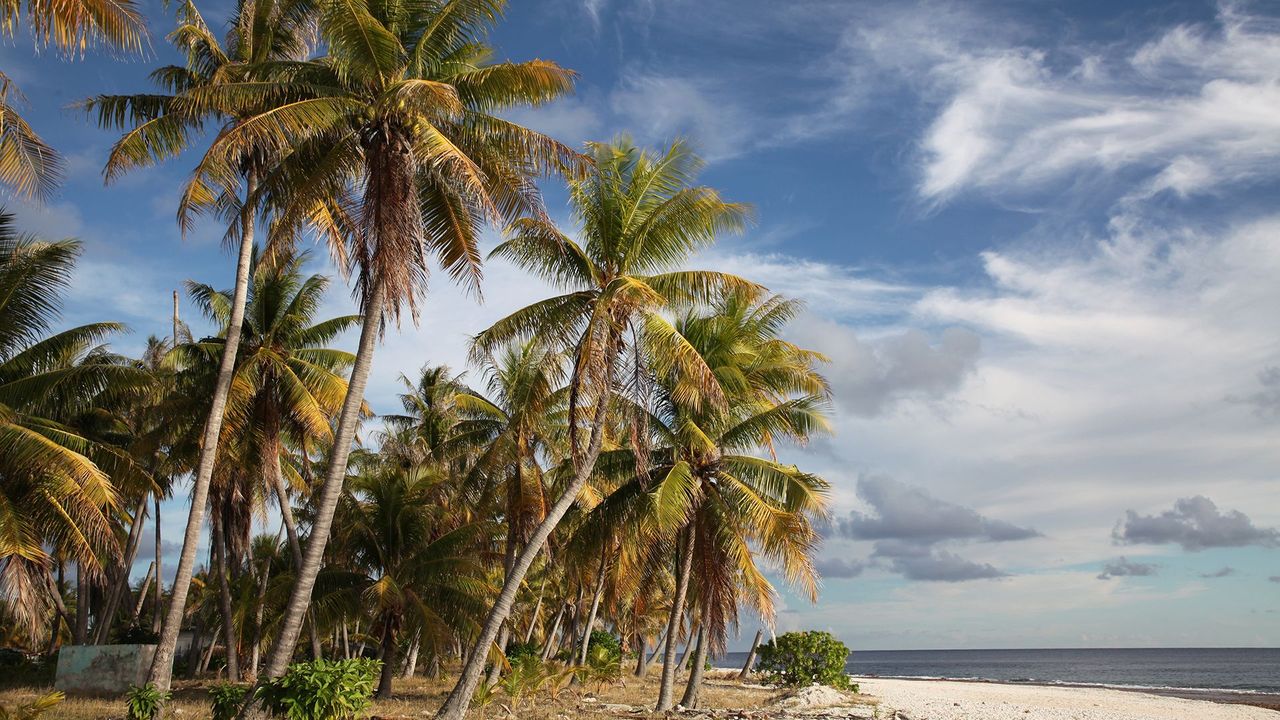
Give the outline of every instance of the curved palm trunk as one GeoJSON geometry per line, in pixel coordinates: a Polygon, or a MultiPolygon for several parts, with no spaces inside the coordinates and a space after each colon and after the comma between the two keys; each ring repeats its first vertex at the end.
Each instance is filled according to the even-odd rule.
{"type": "Polygon", "coordinates": [[[565,605],[562,603],[555,616],[550,630],[545,636],[543,640],[543,647],[541,655],[541,660],[545,662],[550,658],[553,653],[554,639],[559,632],[561,624],[565,614],[565,605]]]}
{"type": "Polygon", "coordinates": [[[212,540],[215,571],[218,576],[219,605],[222,618],[223,639],[226,650],[226,659],[227,679],[231,682],[239,682],[238,638],[234,618],[233,605],[229,583],[225,533],[221,515],[216,510],[212,515],[212,540]]]}
{"type": "Polygon", "coordinates": [[[420,650],[421,632],[421,628],[416,630],[407,652],[401,677],[404,679],[410,679],[416,674],[416,667],[420,650]]]}
{"type": "MultiPolygon", "coordinates": [[[[254,618],[254,631],[251,648],[251,656],[246,675],[252,678],[256,678],[260,661],[260,654],[264,627],[263,623],[265,607],[265,599],[269,584],[270,576],[270,563],[271,559],[270,555],[263,560],[262,567],[259,573],[254,618]]],[[[279,542],[279,532],[276,539],[277,546],[279,542]]]]}
{"type": "Polygon", "coordinates": [[[436,716],[437,720],[461,720],[464,716],[481,678],[488,649],[494,642],[502,625],[509,615],[523,580],[534,560],[561,519],[574,502],[593,471],[602,446],[605,419],[611,394],[612,374],[610,360],[604,379],[605,391],[598,400],[588,449],[572,481],[538,526],[521,552],[487,618],[475,646],[462,670],[460,678],[436,716]]]}
{"type": "MultiPolygon", "coordinates": [[[[504,579],[509,576],[515,560],[515,551],[517,542],[516,535],[516,526],[514,520],[514,514],[509,511],[507,515],[508,519],[508,529],[506,541],[507,545],[504,560],[504,579]]],[[[510,635],[510,623],[503,622],[497,641],[497,645],[505,654],[510,635]]],[[[494,662],[491,666],[486,681],[486,685],[491,686],[497,683],[501,675],[502,663],[494,662]]]]}
{"type": "Polygon", "coordinates": [[[397,646],[393,622],[389,617],[385,624],[381,642],[382,665],[378,689],[375,697],[379,699],[391,698],[392,684],[395,673],[397,646]]]}
{"type": "MultiPolygon", "coordinates": [[[[303,556],[292,508],[288,500],[288,493],[287,484],[283,475],[278,452],[273,452],[272,457],[273,466],[272,470],[279,507],[286,532],[296,573],[303,566],[303,556]]],[[[307,624],[313,659],[320,659],[322,655],[322,647],[313,618],[307,624]]]]}
{"type": "Polygon", "coordinates": [[[581,650],[579,658],[579,665],[585,665],[587,658],[592,630],[596,618],[603,593],[606,573],[607,545],[602,551],[590,609],[585,625],[582,631],[581,650]]]}
{"type": "MultiPolygon", "coordinates": [[[[365,309],[358,350],[343,406],[340,413],[329,463],[316,505],[316,514],[301,566],[297,570],[294,585],[282,619],[280,631],[267,659],[264,674],[266,678],[279,677],[284,673],[293,654],[310,602],[316,578],[323,563],[325,548],[330,535],[335,511],[341,496],[350,451],[357,427],[382,317],[383,290],[380,283],[373,288],[365,309]]],[[[247,717],[252,700],[251,692],[241,710],[241,717],[247,717]]]]}
{"type": "Polygon", "coordinates": [[[119,565],[115,566],[112,583],[96,628],[94,644],[100,645],[107,641],[120,602],[129,589],[129,576],[138,551],[140,547],[141,533],[144,526],[149,497],[144,495],[135,510],[126,544],[125,553],[119,565]]]}
{"type": "Polygon", "coordinates": [[[636,635],[636,642],[637,662],[634,674],[637,678],[644,678],[646,674],[647,668],[646,658],[647,648],[646,640],[643,634],[638,632],[636,635]]]}
{"type": "MultiPolygon", "coordinates": [[[[170,689],[175,649],[185,614],[187,596],[190,588],[211,480],[230,387],[233,377],[245,310],[254,238],[254,211],[247,201],[240,215],[241,238],[232,306],[216,384],[202,438],[200,454],[191,494],[191,506],[184,535],[183,544],[160,637],[147,680],[163,692],[170,689]]],[[[256,187],[256,175],[250,171],[246,183],[246,199],[252,195],[256,187]]]]}
{"type": "Polygon", "coordinates": [[[131,616],[131,624],[136,625],[148,595],[152,581],[153,581],[156,568],[156,562],[152,561],[148,567],[148,571],[140,587],[138,597],[135,603],[131,616]]]}
{"type": "Polygon", "coordinates": [[[163,606],[163,578],[161,524],[161,499],[160,492],[158,489],[154,495],[155,553],[155,572],[154,601],[152,631],[158,634],[161,630],[163,606]]]}
{"type": "Polygon", "coordinates": [[[645,663],[645,668],[639,675],[642,677],[647,674],[649,667],[653,665],[658,656],[665,651],[665,644],[667,641],[667,629],[663,628],[660,634],[652,652],[645,663]]]}
{"type": "Polygon", "coordinates": [[[682,551],[681,563],[677,571],[676,595],[673,599],[667,626],[667,643],[664,650],[664,661],[656,712],[664,712],[671,709],[674,703],[674,686],[677,668],[676,655],[677,644],[676,639],[679,634],[679,625],[683,616],[694,552],[693,535],[691,528],[685,531],[686,538],[682,551]]]}
{"type": "Polygon", "coordinates": [[[693,664],[681,703],[686,708],[696,708],[698,704],[702,682],[705,670],[709,639],[707,635],[707,623],[710,617],[710,604],[704,601],[699,624],[699,631],[697,644],[693,659],[693,664]]]}
{"type": "Polygon", "coordinates": [[[758,629],[743,667],[738,676],[739,681],[744,681],[748,676],[755,659],[763,634],[763,629],[758,629]]]}

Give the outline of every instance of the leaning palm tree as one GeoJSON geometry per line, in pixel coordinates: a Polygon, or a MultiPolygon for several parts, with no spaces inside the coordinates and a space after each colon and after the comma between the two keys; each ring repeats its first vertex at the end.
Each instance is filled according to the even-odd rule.
{"type": "MultiPolygon", "coordinates": [[[[677,367],[690,381],[681,387],[682,400],[694,405],[724,402],[709,368],[663,314],[666,309],[704,302],[730,287],[753,293],[758,287],[738,277],[718,272],[687,270],[680,267],[694,251],[713,242],[719,232],[740,230],[750,217],[748,207],[724,201],[713,188],[691,185],[702,164],[683,142],[675,142],[662,154],[649,153],[624,139],[612,144],[592,144],[595,166],[591,175],[570,183],[570,200],[584,243],[579,245],[546,220],[528,217],[510,227],[511,237],[493,252],[565,289],[566,293],[528,306],[501,320],[478,336],[472,349],[480,358],[502,345],[536,338],[567,353],[572,364],[568,397],[570,438],[568,478],[560,495],[517,556],[459,680],[437,716],[443,720],[461,719],[478,685],[486,657],[510,611],[530,565],[591,476],[605,437],[605,421],[623,357],[652,358],[652,369],[661,373],[677,367]],[[584,425],[589,433],[584,447],[578,440],[584,425]]],[[[641,362],[631,362],[636,379],[648,372],[641,362]]]]}
{"type": "Polygon", "coordinates": [[[272,161],[258,194],[275,215],[275,227],[286,235],[309,226],[327,238],[340,264],[355,276],[358,300],[364,319],[346,401],[340,414],[304,560],[279,633],[265,666],[268,678],[282,674],[293,651],[331,529],[377,339],[388,320],[398,320],[405,306],[415,315],[432,255],[456,278],[476,284],[479,279],[478,235],[486,225],[542,212],[535,177],[582,166],[581,157],[571,149],[495,115],[514,107],[543,104],[571,90],[573,74],[547,61],[489,64],[483,37],[505,5],[497,0],[456,0],[452,2],[341,2],[330,0],[320,4],[318,25],[329,54],[311,63],[278,63],[270,77],[283,84],[279,93],[274,83],[238,82],[203,89],[197,94],[210,104],[269,101],[275,105],[248,118],[218,138],[198,169],[187,198],[191,204],[213,207],[235,183],[238,159],[250,153],[272,161]]]}
{"type": "MultiPolygon", "coordinates": [[[[330,419],[336,415],[347,390],[342,372],[355,360],[350,353],[326,347],[334,338],[360,321],[358,316],[343,316],[317,322],[315,317],[328,286],[328,278],[320,275],[304,276],[300,269],[308,256],[281,249],[265,258],[251,258],[251,277],[237,360],[210,493],[214,534],[223,540],[215,549],[215,565],[237,565],[249,547],[252,500],[275,492],[296,567],[301,566],[301,547],[289,499],[289,490],[301,477],[281,459],[291,455],[284,446],[287,440],[299,445],[331,438],[330,419]]],[[[223,330],[221,336],[179,347],[179,362],[189,374],[199,375],[205,388],[214,383],[234,304],[233,293],[199,283],[187,283],[194,304],[223,330]]],[[[225,605],[230,603],[226,574],[215,567],[225,605]]],[[[236,630],[231,623],[223,623],[230,644],[236,630]]],[[[238,667],[228,659],[228,676],[235,676],[238,667]]],[[[313,650],[318,649],[319,641],[313,630],[313,650]]]]}
{"type": "Polygon", "coordinates": [[[61,596],[53,585],[51,548],[62,557],[75,560],[83,574],[101,576],[100,557],[110,557],[118,548],[110,517],[119,508],[116,488],[94,460],[94,445],[65,422],[90,406],[105,392],[141,384],[136,370],[115,363],[79,362],[100,340],[123,328],[115,323],[94,323],[49,334],[81,246],[75,241],[43,242],[15,233],[10,215],[0,212],[0,478],[0,591],[15,629],[33,634],[53,605],[61,604],[61,596]]]}
{"type": "MultiPolygon", "coordinates": [[[[221,123],[220,138],[264,107],[262,102],[212,103],[203,101],[202,91],[260,78],[253,69],[266,62],[302,58],[308,50],[310,0],[288,0],[240,3],[232,19],[231,29],[224,44],[211,32],[190,0],[179,9],[179,27],[168,37],[187,58],[185,66],[162,66],[151,77],[165,92],[160,94],[96,97],[85,102],[85,109],[96,112],[100,126],[129,128],[113,147],[105,170],[108,181],[129,170],[157,163],[180,154],[208,123],[221,123]]],[[[199,449],[192,490],[192,502],[165,620],[148,680],[167,691],[171,678],[174,655],[194,566],[196,552],[235,365],[247,294],[256,223],[255,194],[265,160],[254,152],[242,152],[229,159],[235,166],[233,177],[210,204],[232,219],[226,239],[238,243],[237,273],[225,343],[199,449]]],[[[179,221],[185,231],[195,213],[208,208],[192,200],[193,187],[189,186],[179,211],[179,221]]]]}

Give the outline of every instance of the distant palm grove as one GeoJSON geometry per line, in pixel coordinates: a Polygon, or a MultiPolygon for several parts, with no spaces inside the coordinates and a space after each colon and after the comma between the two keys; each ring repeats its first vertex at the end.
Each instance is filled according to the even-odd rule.
{"type": "MultiPolygon", "coordinates": [[[[502,16],[504,0],[240,0],[231,17],[213,24],[188,0],[169,7],[177,25],[164,35],[186,62],[154,69],[154,88],[84,99],[76,108],[118,138],[103,165],[107,182],[178,157],[196,162],[175,210],[182,233],[199,223],[218,225],[235,259],[224,288],[188,282],[170,326],[152,329],[141,358],[112,352],[125,328],[109,321],[62,329],[58,312],[73,278],[79,243],[27,236],[6,213],[0,223],[0,643],[42,654],[66,644],[157,643],[148,680],[167,691],[175,673],[250,682],[279,677],[298,660],[368,656],[381,660],[380,697],[414,673],[457,679],[437,717],[458,718],[524,654],[568,667],[586,665],[603,630],[634,659],[625,672],[661,672],[657,709],[696,705],[704,665],[744,623],[772,622],[777,594],[770,575],[812,599],[818,590],[812,557],[827,510],[827,482],[777,458],[778,449],[829,431],[824,358],[780,337],[799,306],[744,277],[690,267],[698,251],[751,223],[752,210],[698,184],[699,158],[679,139],[659,148],[547,136],[507,120],[511,110],[541,106],[573,91],[575,73],[548,61],[492,62],[485,35],[502,16]],[[468,368],[428,365],[403,381],[399,409],[369,407],[363,399],[380,338],[417,318],[432,268],[473,289],[482,287],[482,239],[492,230],[501,240],[488,254],[545,281],[556,293],[474,331],[468,368]],[[310,246],[350,281],[360,314],[329,318],[321,313],[332,279],[307,273],[310,246]],[[191,500],[183,536],[160,535],[160,502],[174,495],[191,500]],[[573,226],[558,227],[544,207],[539,183],[566,184],[573,226]],[[218,330],[198,338],[178,319],[180,302],[218,330]],[[691,649],[692,671],[678,690],[679,648],[691,649]],[[165,566],[164,544],[182,545],[176,568],[165,566]]],[[[43,62],[74,62],[92,44],[139,55],[152,39],[136,7],[123,0],[5,0],[3,31],[49,51],[43,62]]],[[[0,72],[0,180],[12,195],[41,201],[57,190],[64,169],[60,157],[21,116],[18,87],[0,72]]]]}

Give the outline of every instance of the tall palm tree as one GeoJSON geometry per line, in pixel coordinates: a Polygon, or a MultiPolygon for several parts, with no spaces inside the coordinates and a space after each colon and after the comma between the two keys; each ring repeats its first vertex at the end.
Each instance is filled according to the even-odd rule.
{"type": "MultiPolygon", "coordinates": [[[[350,353],[326,347],[329,343],[360,320],[357,315],[315,320],[330,281],[323,275],[304,276],[301,269],[307,258],[282,249],[264,258],[251,257],[251,278],[235,371],[210,494],[216,533],[222,536],[222,546],[215,549],[215,556],[228,555],[227,564],[238,566],[248,549],[252,500],[275,492],[296,569],[301,566],[301,547],[290,501],[290,487],[302,478],[282,457],[291,457],[285,442],[298,445],[331,439],[330,420],[336,415],[347,390],[343,373],[355,359],[350,353]]],[[[234,302],[233,293],[199,283],[187,283],[193,303],[222,329],[222,335],[178,348],[179,362],[207,388],[216,375],[217,359],[222,356],[234,302]]],[[[229,602],[227,575],[218,569],[221,595],[229,602]]],[[[236,636],[232,623],[223,623],[229,644],[236,636]]]]}
{"type": "MultiPolygon", "coordinates": [[[[151,77],[165,92],[157,95],[99,96],[84,103],[103,126],[130,128],[113,147],[105,170],[108,181],[133,168],[154,164],[179,154],[208,123],[220,123],[219,137],[224,137],[262,107],[262,103],[212,103],[203,101],[202,91],[257,79],[254,69],[265,62],[298,59],[307,53],[310,0],[242,1],[235,12],[225,45],[210,31],[191,0],[179,7],[179,27],[168,37],[187,57],[186,65],[161,67],[151,77]]],[[[255,195],[264,159],[252,152],[240,152],[228,160],[236,166],[218,198],[200,203],[203,185],[188,186],[178,213],[184,231],[191,223],[191,215],[216,205],[218,210],[232,218],[227,240],[239,242],[237,270],[228,328],[212,400],[204,426],[192,491],[192,503],[165,620],[148,680],[166,691],[171,679],[173,658],[189,588],[236,359],[247,293],[256,224],[255,195]]]]}
{"type": "MultiPolygon", "coordinates": [[[[507,529],[503,558],[503,575],[510,573],[519,549],[546,513],[547,495],[538,454],[547,452],[562,418],[555,411],[563,402],[564,360],[562,354],[532,341],[504,348],[484,363],[486,382],[485,395],[475,394],[471,402],[472,410],[495,425],[495,435],[475,464],[475,472],[485,479],[498,479],[502,490],[501,516],[507,529]]],[[[510,624],[504,624],[497,640],[498,647],[505,651],[510,632],[510,624]]],[[[502,664],[492,663],[489,684],[497,680],[502,664]]]]}
{"type": "Polygon", "coordinates": [[[429,257],[434,256],[456,278],[475,283],[479,278],[478,233],[487,224],[542,211],[534,177],[582,164],[578,155],[562,144],[497,117],[498,111],[550,101],[571,89],[572,73],[546,61],[489,64],[483,37],[505,6],[500,0],[458,0],[450,2],[321,2],[318,23],[329,54],[313,63],[276,63],[274,83],[240,82],[200,89],[199,96],[212,104],[274,103],[218,137],[197,171],[188,201],[211,207],[233,186],[239,158],[250,153],[270,159],[272,170],[264,175],[260,193],[285,234],[309,225],[327,237],[338,261],[356,277],[358,301],[364,318],[356,362],[315,507],[316,513],[304,561],[279,634],[266,663],[266,676],[279,676],[292,655],[332,525],[376,342],[387,320],[398,320],[404,306],[413,314],[427,277],[429,257]]]}
{"type": "Polygon", "coordinates": [[[473,623],[493,589],[485,582],[483,560],[475,553],[478,537],[493,530],[487,523],[460,523],[439,496],[451,492],[449,477],[438,474],[430,467],[404,465],[391,456],[371,464],[352,480],[339,509],[338,545],[347,562],[322,572],[320,604],[343,600],[347,608],[368,613],[381,646],[382,670],[377,697],[389,698],[397,665],[399,644],[407,632],[428,648],[443,648],[457,633],[473,623]]]}
{"type": "MultiPolygon", "coordinates": [[[[825,516],[827,483],[820,478],[779,462],[772,456],[775,442],[804,442],[814,433],[826,431],[827,384],[814,366],[822,357],[777,338],[780,328],[798,312],[799,304],[774,296],[760,300],[731,292],[706,315],[687,314],[677,325],[705,359],[730,400],[723,408],[692,408],[678,400],[681,376],[660,377],[656,406],[648,420],[659,451],[649,457],[663,478],[653,489],[655,528],[670,527],[674,518],[683,520],[678,536],[677,588],[669,616],[668,637],[676,635],[688,590],[694,594],[690,627],[699,627],[697,648],[682,705],[696,707],[706,652],[723,647],[725,628],[735,622],[740,598],[769,621],[773,615],[773,587],[756,565],[755,556],[761,554],[781,567],[785,578],[814,597],[817,583],[810,558],[818,538],[812,521],[825,516]],[[763,449],[769,452],[767,459],[751,454],[763,449]]],[[[658,707],[667,710],[674,697],[674,644],[668,644],[658,707]]]]}
{"type": "MultiPolygon", "coordinates": [[[[461,719],[479,682],[488,648],[494,643],[532,562],[591,476],[604,440],[606,416],[618,377],[617,369],[630,343],[632,359],[651,359],[654,371],[678,368],[691,380],[680,388],[684,402],[724,402],[708,367],[664,315],[666,309],[704,302],[726,288],[757,289],[751,283],[729,274],[680,268],[694,251],[713,242],[719,232],[740,230],[750,217],[748,207],[724,201],[713,188],[691,185],[702,163],[682,142],[675,142],[662,154],[649,153],[623,139],[615,143],[590,145],[596,165],[587,177],[570,182],[570,202],[584,242],[580,246],[545,219],[525,218],[510,227],[511,238],[494,250],[494,255],[505,258],[561,287],[566,293],[528,306],[501,320],[477,337],[473,350],[480,357],[502,345],[536,338],[569,354],[572,364],[569,398],[570,453],[569,480],[516,559],[455,688],[436,716],[444,720],[461,719]],[[582,426],[590,431],[584,448],[577,440],[582,426]]],[[[648,372],[641,362],[632,362],[636,379],[648,372]]]]}
{"type": "Polygon", "coordinates": [[[117,323],[94,323],[51,333],[81,245],[77,241],[42,242],[15,232],[10,214],[0,212],[0,478],[0,592],[17,630],[34,635],[52,605],[62,602],[50,574],[53,560],[48,549],[76,561],[83,574],[101,576],[100,558],[112,556],[118,549],[111,517],[119,505],[115,486],[93,458],[98,448],[64,421],[89,408],[105,393],[143,383],[136,370],[116,363],[80,362],[100,340],[124,329],[117,323]]]}

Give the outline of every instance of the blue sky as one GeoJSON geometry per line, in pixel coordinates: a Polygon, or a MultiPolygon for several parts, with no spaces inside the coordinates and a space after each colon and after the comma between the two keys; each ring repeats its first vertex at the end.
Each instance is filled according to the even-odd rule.
{"type": "MultiPolygon", "coordinates": [[[[578,93],[562,103],[515,118],[572,143],[628,131],[643,143],[689,136],[709,160],[704,179],[735,200],[753,202],[760,224],[740,238],[727,238],[698,261],[732,270],[809,302],[792,337],[832,356],[837,435],[787,453],[834,483],[837,509],[819,564],[828,577],[817,605],[786,595],[779,628],[831,628],[855,648],[1280,645],[1280,19],[1274,5],[1200,2],[855,3],[763,0],[551,0],[517,5],[493,37],[500,58],[550,58],[579,71],[578,93]]],[[[151,12],[157,59],[127,62],[92,56],[79,63],[34,56],[24,41],[0,48],[0,62],[31,101],[29,118],[70,160],[70,177],[60,196],[44,208],[9,202],[29,231],[82,238],[87,249],[65,315],[68,322],[115,319],[134,329],[117,347],[135,351],[148,333],[165,334],[170,292],[188,278],[225,286],[233,277],[212,222],[182,240],[173,220],[177,192],[193,158],[102,187],[100,165],[113,138],[65,106],[92,93],[145,89],[145,72],[169,57],[160,39],[171,23],[157,6],[151,12]]],[[[420,325],[390,337],[380,350],[369,390],[374,410],[393,410],[398,374],[440,361],[462,368],[466,335],[547,290],[505,265],[487,268],[484,305],[449,287],[442,276],[432,288],[420,325]]],[[[177,538],[185,515],[182,497],[165,512],[167,537],[177,538]]],[[[223,21],[227,3],[201,5],[211,24],[223,21]]],[[[563,192],[547,187],[553,215],[564,219],[563,192]]],[[[351,308],[341,289],[329,299],[335,315],[351,308]]]]}

